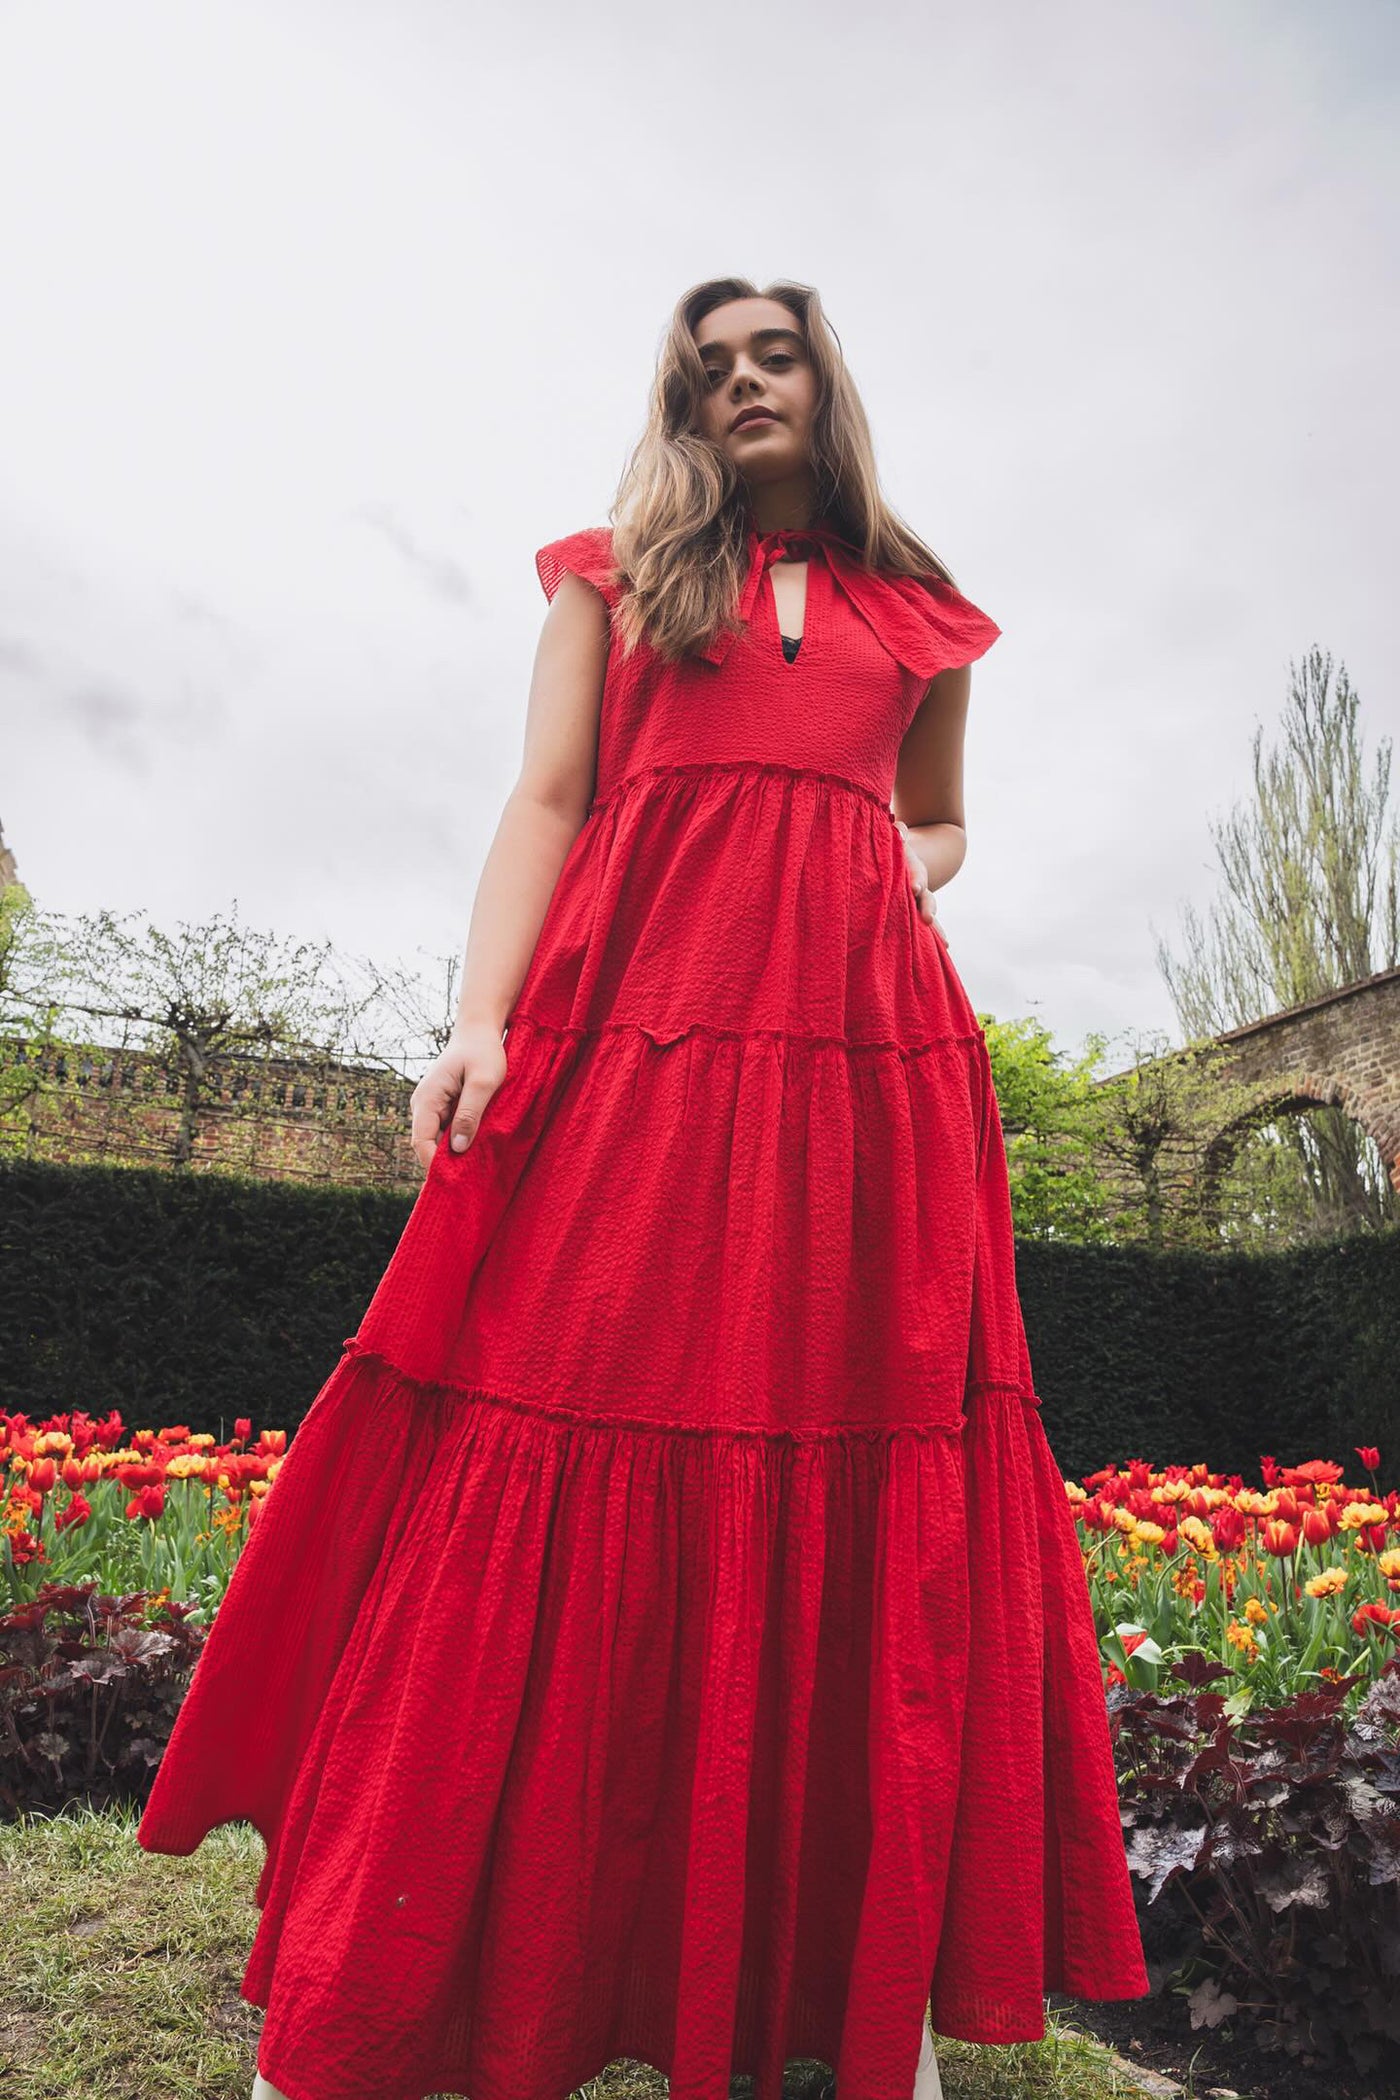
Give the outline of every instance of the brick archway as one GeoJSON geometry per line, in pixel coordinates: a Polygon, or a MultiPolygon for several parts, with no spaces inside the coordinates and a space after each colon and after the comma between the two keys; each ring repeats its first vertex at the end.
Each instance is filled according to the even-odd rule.
{"type": "Polygon", "coordinates": [[[1258,1098],[1212,1138],[1207,1154],[1208,1173],[1220,1173],[1250,1127],[1275,1115],[1317,1106],[1338,1106],[1375,1141],[1394,1187],[1400,1191],[1400,966],[1379,973],[1214,1038],[1228,1058],[1231,1079],[1259,1087],[1258,1098]]]}

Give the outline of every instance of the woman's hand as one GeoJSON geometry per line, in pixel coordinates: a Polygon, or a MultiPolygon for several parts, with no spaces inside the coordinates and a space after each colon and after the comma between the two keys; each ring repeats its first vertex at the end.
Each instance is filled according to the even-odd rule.
{"type": "Polygon", "coordinates": [[[921,916],[938,931],[935,895],[928,883],[926,866],[910,842],[907,826],[896,818],[895,823],[903,841],[906,859],[918,909],[921,916]]]}
{"type": "Polygon", "coordinates": [[[455,1029],[440,1055],[428,1066],[411,1095],[412,1117],[411,1142],[426,1175],[445,1126],[451,1119],[453,1152],[466,1150],[476,1134],[487,1105],[507,1073],[507,1059],[501,1031],[487,1023],[469,1023],[455,1029]]]}

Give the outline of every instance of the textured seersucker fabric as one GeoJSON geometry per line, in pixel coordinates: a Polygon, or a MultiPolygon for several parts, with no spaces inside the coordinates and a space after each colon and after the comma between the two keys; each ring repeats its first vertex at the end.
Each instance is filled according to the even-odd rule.
{"type": "MultiPolygon", "coordinates": [[[[981,656],[1000,630],[952,586],[871,576],[834,534],[751,533],[741,632],[679,666],[614,650],[603,698],[595,798],[563,867],[505,1035],[509,1071],[466,1155],[441,1145],[372,1302],[294,1438],[201,1655],[137,1835],[147,1850],[187,1854],[219,1823],[247,1817],[267,1841],[243,1997],[266,2010],[258,2064],[294,2100],[409,2100],[444,2090],[486,2100],[560,2100],[620,2055],[665,2071],[675,2100],[726,2100],[732,2073],[777,2100],[787,2058],[833,2064],[843,2100],[909,2100],[927,1999],[936,2032],[985,2043],[1039,2039],[1045,1991],[1121,1999],[1149,1989],[1123,1848],[1100,1662],[1074,1523],[1041,1420],[1018,1299],[1003,1133],[983,1035],[941,933],[919,917],[890,806],[899,743],[934,672],[981,656]],[[767,569],[785,555],[810,559],[802,648],[786,660],[767,569]]],[[[609,531],[590,527],[541,548],[536,567],[550,598],[571,570],[617,604],[609,531]]]]}

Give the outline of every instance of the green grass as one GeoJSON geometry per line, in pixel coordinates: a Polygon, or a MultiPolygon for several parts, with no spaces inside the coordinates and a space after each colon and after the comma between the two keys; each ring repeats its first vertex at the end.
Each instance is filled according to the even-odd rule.
{"type": "MultiPolygon", "coordinates": [[[[213,1831],[188,1859],[148,1854],[135,1842],[136,1814],[71,1809],[59,1817],[0,1824],[0,2087],[6,2100],[249,2100],[262,2013],[239,1996],[239,1985],[258,1917],[252,1894],[263,1859],[263,1842],[249,1824],[230,1824],[213,1831]]],[[[1137,2091],[1098,2044],[1051,2019],[1044,2041],[989,2049],[938,2038],[938,2058],[947,2100],[1126,2100],[1137,2091]]],[[[620,2059],[583,2090],[584,2100],[665,2100],[666,2080],[647,2066],[620,2059]]],[[[752,2092],[748,2079],[735,2081],[735,2100],[752,2092]]],[[[801,2090],[800,2067],[792,2066],[794,2096],[801,2090]]]]}

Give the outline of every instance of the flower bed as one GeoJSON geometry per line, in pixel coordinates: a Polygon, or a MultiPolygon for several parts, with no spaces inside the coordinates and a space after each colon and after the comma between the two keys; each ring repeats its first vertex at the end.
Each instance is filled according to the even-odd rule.
{"type": "Polygon", "coordinates": [[[1304,1688],[1345,1687],[1353,1711],[1395,1650],[1400,1605],[1400,1499],[1374,1487],[1380,1459],[1375,1447],[1356,1447],[1371,1486],[1347,1486],[1336,1464],[1318,1459],[1293,1468],[1262,1458],[1263,1491],[1247,1487],[1240,1476],[1212,1474],[1203,1464],[1152,1470],[1142,1461],[1065,1485],[1079,1525],[1088,1578],[1107,1663],[1107,1683],[1154,1691],[1166,1659],[1193,1654],[1217,1661],[1229,1675],[1234,1700],[1271,1705],[1304,1688]]]}
{"type": "Polygon", "coordinates": [[[252,1442],[250,1419],[236,1420],[233,1439],[225,1443],[183,1427],[126,1432],[119,1413],[96,1419],[76,1410],[33,1425],[22,1415],[0,1414],[0,1544],[6,1597],[11,1607],[34,1599],[42,1582],[94,1582],[106,1591],[141,1589],[190,1604],[195,1623],[207,1624],[226,1590],[230,1574],[288,1447],[286,1431],[265,1430],[252,1442]]]}

